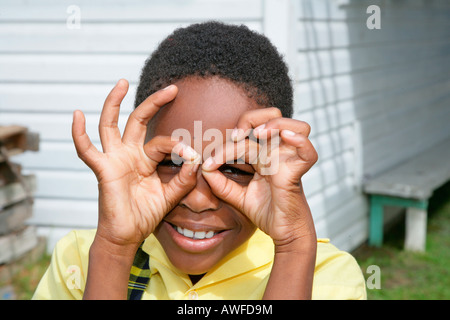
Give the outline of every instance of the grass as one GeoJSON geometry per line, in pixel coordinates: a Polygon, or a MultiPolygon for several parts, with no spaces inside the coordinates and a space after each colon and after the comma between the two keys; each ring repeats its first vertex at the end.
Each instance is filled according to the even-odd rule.
{"type": "Polygon", "coordinates": [[[365,272],[370,265],[376,265],[380,267],[381,279],[381,289],[367,289],[368,299],[399,300],[413,299],[417,300],[432,299],[450,299],[450,189],[450,185],[446,185],[435,192],[434,196],[430,200],[430,205],[428,217],[426,252],[422,253],[403,251],[404,231],[404,222],[397,225],[385,234],[385,240],[382,248],[372,248],[365,245],[358,249],[354,254],[362,269],[367,279],[371,274],[365,272]]]}
{"type": "Polygon", "coordinates": [[[25,262],[21,265],[19,267],[11,278],[6,281],[0,281],[0,288],[7,286],[12,286],[16,300],[27,300],[31,299],[37,286],[39,282],[46,270],[50,262],[50,255],[44,254],[37,261],[33,262],[25,262]]]}

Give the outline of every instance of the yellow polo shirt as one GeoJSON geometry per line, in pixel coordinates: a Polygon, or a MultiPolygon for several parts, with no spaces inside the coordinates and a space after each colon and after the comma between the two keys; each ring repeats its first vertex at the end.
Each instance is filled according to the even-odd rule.
{"type": "MultiPolygon", "coordinates": [[[[156,238],[152,235],[146,240],[142,249],[149,254],[151,276],[149,284],[141,299],[231,299],[235,300],[246,299],[262,299],[271,270],[274,254],[274,248],[272,239],[258,229],[253,236],[245,243],[226,257],[193,286],[188,275],[179,272],[170,262],[156,238]]],[[[71,232],[57,243],[49,267],[40,282],[32,299],[82,299],[85,286],[88,267],[88,255],[90,247],[95,235],[95,230],[83,230],[71,232]]],[[[316,263],[313,284],[312,299],[366,299],[365,281],[360,268],[355,260],[351,255],[336,248],[326,239],[318,239],[316,263]]]]}

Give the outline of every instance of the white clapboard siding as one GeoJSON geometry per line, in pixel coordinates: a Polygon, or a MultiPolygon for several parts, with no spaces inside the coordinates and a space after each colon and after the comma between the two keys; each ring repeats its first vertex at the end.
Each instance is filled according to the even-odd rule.
{"type": "Polygon", "coordinates": [[[123,130],[127,116],[133,109],[135,91],[143,63],[162,39],[176,28],[197,22],[214,19],[248,26],[252,29],[266,34],[278,48],[289,65],[294,87],[294,118],[308,122],[312,128],[310,138],[319,155],[319,161],[303,178],[303,184],[314,219],[318,236],[327,237],[341,249],[352,250],[368,238],[368,205],[366,196],[360,191],[363,179],[384,171],[450,136],[448,121],[450,117],[450,19],[450,6],[443,1],[426,1],[276,0],[181,0],[168,1],[112,0],[106,5],[100,1],[45,0],[39,1],[4,0],[0,16],[0,123],[14,123],[28,126],[32,131],[39,132],[41,139],[40,152],[29,152],[16,157],[26,172],[34,173],[38,179],[33,217],[29,222],[39,227],[37,232],[49,236],[49,251],[59,238],[74,228],[95,228],[97,221],[97,184],[94,176],[76,155],[71,137],[72,112],[77,108],[86,113],[87,131],[97,148],[101,149],[98,133],[98,122],[104,99],[119,78],[126,78],[130,83],[130,89],[122,105],[119,126],[123,130]],[[381,30],[370,30],[366,28],[367,6],[374,4],[381,8],[381,30]],[[80,28],[73,28],[73,9],[80,12],[80,28]]]}
{"type": "Polygon", "coordinates": [[[4,0],[0,21],[25,22],[29,21],[50,22],[65,22],[69,15],[68,8],[73,5],[80,7],[82,21],[107,23],[112,21],[119,23],[130,23],[138,21],[149,21],[168,22],[172,21],[195,22],[204,20],[217,19],[228,21],[237,20],[261,20],[263,2],[259,0],[248,0],[244,1],[238,0],[173,0],[168,3],[166,0],[154,0],[150,1],[134,0],[112,0],[106,5],[101,1],[81,0],[77,1],[67,0],[44,0],[37,2],[29,2],[10,0],[4,0]]]}
{"type": "MultiPolygon", "coordinates": [[[[73,118],[72,113],[53,114],[45,113],[28,113],[24,114],[16,113],[7,113],[0,112],[1,121],[5,123],[18,123],[18,120],[23,125],[28,127],[31,131],[39,132],[42,141],[61,141],[72,142],[71,127],[73,118]]],[[[98,132],[99,114],[86,114],[86,130],[91,139],[92,142],[99,142],[100,140],[98,132]]],[[[119,127],[123,132],[127,119],[127,114],[123,113],[119,118],[119,127]]]]}
{"type": "Polygon", "coordinates": [[[2,54],[0,57],[0,70],[1,68],[0,79],[1,82],[59,82],[77,83],[81,82],[100,83],[110,83],[112,78],[116,81],[121,78],[127,79],[131,82],[135,82],[139,79],[140,71],[147,57],[145,54],[133,55],[121,55],[117,54],[105,55],[77,54],[47,54],[43,55],[29,54],[2,54]]]}
{"type": "MultiPolygon", "coordinates": [[[[118,79],[110,79],[109,84],[94,84],[80,83],[76,84],[60,83],[45,84],[39,83],[0,83],[0,112],[41,113],[60,113],[71,114],[74,110],[79,109],[86,113],[94,113],[99,115],[106,97],[118,79]]],[[[136,89],[136,85],[130,84],[129,90],[121,105],[121,111],[129,113],[132,109],[134,104],[134,97],[136,89]]]]}
{"type": "MultiPolygon", "coordinates": [[[[22,165],[30,170],[72,170],[89,170],[87,166],[77,157],[75,148],[72,142],[60,142],[44,141],[39,145],[40,152],[28,152],[15,156],[14,160],[21,163],[22,165]]],[[[98,150],[102,150],[100,143],[94,143],[98,150]]]]}
{"type": "MultiPolygon", "coordinates": [[[[38,29],[35,24],[24,25],[18,29],[14,23],[5,23],[0,26],[0,35],[8,45],[4,45],[3,52],[10,53],[27,51],[35,53],[45,53],[52,52],[72,54],[77,53],[83,54],[87,52],[101,54],[143,54],[147,56],[149,52],[152,52],[162,40],[162,35],[167,35],[177,28],[189,25],[189,22],[177,23],[169,22],[137,23],[118,24],[116,23],[91,23],[85,22],[79,30],[72,30],[67,28],[65,24],[61,23],[57,24],[53,23],[39,24],[38,29]],[[114,41],[110,40],[114,37],[114,41]]],[[[247,25],[256,31],[260,28],[260,24],[253,22],[248,22],[247,25]]]]}
{"type": "Polygon", "coordinates": [[[450,66],[448,62],[450,57],[449,22],[450,7],[442,2],[425,3],[412,1],[399,4],[394,1],[326,1],[301,0],[296,2],[295,44],[297,54],[289,61],[294,61],[291,71],[295,85],[295,118],[306,121],[312,126],[311,139],[319,153],[319,161],[304,178],[305,190],[311,189],[308,199],[314,215],[319,234],[325,231],[335,244],[343,248],[354,248],[367,238],[368,216],[367,199],[360,192],[363,178],[372,176],[422,152],[450,135],[448,123],[450,116],[450,66]],[[366,7],[372,3],[381,7],[382,28],[378,30],[366,29],[366,7]],[[343,173],[335,182],[317,179],[322,173],[329,174],[333,171],[323,169],[336,157],[335,167],[341,169],[343,173]]]}
{"type": "Polygon", "coordinates": [[[128,1],[112,0],[106,5],[98,1],[64,1],[44,0],[39,2],[3,1],[0,20],[0,124],[19,123],[40,134],[40,151],[36,153],[30,152],[17,156],[14,160],[22,164],[25,172],[35,173],[38,181],[35,196],[34,214],[29,223],[39,226],[38,232],[49,237],[49,251],[55,242],[72,228],[92,228],[96,226],[97,216],[97,184],[94,176],[76,154],[71,137],[72,112],[78,108],[85,113],[88,133],[97,148],[101,149],[98,133],[98,122],[104,99],[119,78],[126,78],[130,83],[129,91],[122,104],[119,125],[122,132],[128,115],[132,111],[137,82],[144,62],[162,39],[177,28],[197,22],[214,19],[236,24],[244,24],[255,31],[263,31],[263,0],[204,0],[144,1],[134,0],[128,1]],[[80,10],[80,28],[73,28],[73,10],[80,10]]]}
{"type": "Polygon", "coordinates": [[[95,228],[97,223],[98,215],[97,216],[98,204],[96,200],[78,200],[75,207],[73,204],[73,200],[69,199],[37,198],[34,203],[33,215],[29,222],[29,223],[41,226],[61,227],[84,228],[95,228]]]}

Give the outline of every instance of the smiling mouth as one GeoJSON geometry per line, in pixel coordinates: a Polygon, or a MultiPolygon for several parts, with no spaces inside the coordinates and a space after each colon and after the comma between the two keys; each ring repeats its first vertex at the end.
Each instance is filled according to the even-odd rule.
{"type": "Polygon", "coordinates": [[[187,228],[183,228],[179,226],[177,226],[171,223],[169,223],[170,226],[181,235],[188,238],[195,240],[197,240],[210,239],[218,234],[223,232],[227,230],[216,231],[210,230],[198,231],[194,231],[187,228]]]}

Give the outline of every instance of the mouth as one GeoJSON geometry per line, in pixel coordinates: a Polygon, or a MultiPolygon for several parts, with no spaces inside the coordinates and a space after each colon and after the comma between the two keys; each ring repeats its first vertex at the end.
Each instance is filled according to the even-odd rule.
{"type": "Polygon", "coordinates": [[[230,229],[218,229],[213,227],[200,225],[185,226],[181,225],[176,225],[170,222],[164,221],[164,226],[166,227],[169,234],[176,245],[185,251],[192,253],[200,253],[214,248],[221,243],[224,239],[231,231],[230,229]]]}
{"type": "Polygon", "coordinates": [[[198,240],[209,239],[220,233],[221,232],[216,232],[212,230],[206,231],[194,231],[187,228],[183,228],[169,223],[177,232],[185,237],[190,238],[194,240],[198,240]]]}

